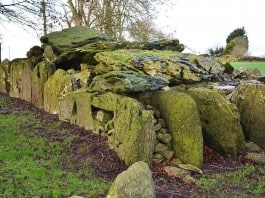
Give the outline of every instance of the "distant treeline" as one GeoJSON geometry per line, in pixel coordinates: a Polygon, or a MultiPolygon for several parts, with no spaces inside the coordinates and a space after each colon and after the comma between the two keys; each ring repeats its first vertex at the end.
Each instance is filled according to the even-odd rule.
{"type": "Polygon", "coordinates": [[[239,59],[241,61],[265,61],[265,57],[261,57],[251,56],[244,56],[239,59]]]}

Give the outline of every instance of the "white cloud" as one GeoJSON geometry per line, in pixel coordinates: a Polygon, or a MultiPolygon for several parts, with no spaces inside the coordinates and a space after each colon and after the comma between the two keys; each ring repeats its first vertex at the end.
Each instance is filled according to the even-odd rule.
{"type": "Polygon", "coordinates": [[[3,26],[0,26],[1,27],[2,41],[1,40],[2,46],[2,52],[1,57],[2,55],[2,60],[6,58],[11,59],[18,58],[22,58],[26,57],[26,54],[29,49],[35,45],[40,45],[40,42],[38,37],[35,32],[31,31],[33,30],[26,29],[16,24],[3,24],[3,26]]]}
{"type": "MultiPolygon", "coordinates": [[[[263,19],[265,18],[264,5],[264,0],[172,0],[173,4],[169,7],[161,7],[159,13],[159,17],[156,22],[165,32],[174,34],[180,41],[182,43],[197,52],[204,53],[211,47],[221,46],[225,46],[225,42],[226,38],[235,28],[244,27],[248,34],[249,42],[249,50],[252,55],[265,55],[265,41],[264,37],[265,33],[265,27],[263,24],[263,19]]],[[[31,33],[20,28],[13,24],[5,27],[0,26],[0,32],[3,36],[2,45],[2,58],[10,58],[25,57],[28,50],[35,45],[40,45],[38,36],[36,36],[35,32],[31,33]]]]}
{"type": "Polygon", "coordinates": [[[172,32],[176,32],[175,35],[181,42],[194,50],[202,53],[206,52],[208,48],[218,46],[224,46],[226,38],[234,29],[244,26],[246,31],[247,31],[250,43],[249,50],[254,55],[258,55],[265,54],[265,40],[263,39],[265,34],[265,28],[262,24],[262,19],[265,19],[264,4],[264,0],[183,0],[177,0],[171,7],[166,10],[161,9],[157,23],[161,27],[163,27],[168,33],[172,32]]]}

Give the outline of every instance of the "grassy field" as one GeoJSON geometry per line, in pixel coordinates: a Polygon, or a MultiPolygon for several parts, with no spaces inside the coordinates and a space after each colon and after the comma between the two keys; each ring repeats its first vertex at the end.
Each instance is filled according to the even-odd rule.
{"type": "MultiPolygon", "coordinates": [[[[78,169],[69,156],[72,148],[72,143],[75,137],[70,134],[65,130],[58,130],[59,121],[53,123],[49,126],[43,124],[41,120],[37,119],[33,113],[24,111],[22,112],[14,112],[7,114],[0,114],[0,197],[10,198],[15,197],[19,198],[26,197],[69,197],[74,195],[78,195],[86,197],[96,197],[103,194],[109,187],[110,183],[100,178],[95,177],[89,161],[84,161],[78,169]],[[38,134],[38,129],[43,129],[56,133],[60,133],[62,140],[58,140],[38,134]]],[[[5,109],[5,106],[11,106],[8,100],[0,98],[0,109],[5,109]]]]}
{"type": "Polygon", "coordinates": [[[252,69],[255,69],[256,68],[260,70],[262,74],[265,74],[265,62],[255,61],[251,62],[231,62],[230,64],[235,68],[244,67],[252,69]]]}
{"type": "MultiPolygon", "coordinates": [[[[62,123],[58,121],[51,120],[48,124],[38,118],[34,112],[24,110],[22,111],[12,111],[12,101],[8,98],[4,98],[0,96],[0,110],[7,110],[12,112],[6,114],[0,113],[0,197],[7,198],[32,198],[45,197],[62,198],[77,195],[87,198],[103,197],[110,186],[110,182],[93,174],[95,171],[91,165],[91,161],[86,159],[80,163],[74,163],[71,153],[76,137],[67,130],[59,127],[62,123]]],[[[181,192],[190,194],[182,197],[238,197],[242,198],[246,197],[265,197],[265,166],[247,163],[232,170],[224,171],[218,170],[218,163],[216,166],[217,170],[213,172],[205,172],[202,176],[197,178],[195,184],[191,185],[186,185],[186,189],[181,192]]],[[[174,178],[175,186],[179,185],[183,186],[183,183],[177,184],[178,180],[174,178]]],[[[162,176],[159,180],[167,181],[162,176]]],[[[84,150],[90,148],[85,145],[84,150]]],[[[162,186],[157,186],[159,190],[162,186]]]]}

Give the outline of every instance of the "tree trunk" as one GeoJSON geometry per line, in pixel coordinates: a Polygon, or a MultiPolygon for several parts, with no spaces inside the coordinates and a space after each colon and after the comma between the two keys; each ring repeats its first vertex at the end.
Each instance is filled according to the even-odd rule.
{"type": "Polygon", "coordinates": [[[41,5],[41,13],[43,20],[43,34],[46,35],[47,35],[47,23],[46,8],[46,4],[45,0],[42,0],[41,5]]]}

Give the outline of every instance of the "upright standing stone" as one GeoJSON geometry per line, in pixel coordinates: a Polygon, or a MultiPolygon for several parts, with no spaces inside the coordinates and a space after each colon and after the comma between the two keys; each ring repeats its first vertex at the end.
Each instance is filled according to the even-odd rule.
{"type": "Polygon", "coordinates": [[[9,77],[10,73],[9,74],[10,68],[10,61],[6,59],[4,60],[0,63],[0,92],[4,93],[8,93],[10,89],[10,84],[9,80],[10,81],[9,77]]]}
{"type": "Polygon", "coordinates": [[[43,61],[43,62],[38,63],[34,69],[33,68],[32,77],[32,103],[35,107],[42,108],[44,107],[44,85],[49,78],[55,72],[55,68],[54,65],[51,64],[43,61]]]}
{"type": "Polygon", "coordinates": [[[153,94],[151,104],[160,111],[162,117],[165,121],[169,131],[171,134],[173,139],[172,140],[173,151],[175,152],[175,157],[178,158],[187,164],[191,164],[198,167],[202,167],[203,155],[203,142],[202,131],[199,114],[197,108],[196,104],[192,98],[188,95],[183,93],[178,93],[174,91],[158,91],[153,94]]]}
{"type": "Polygon", "coordinates": [[[236,158],[239,153],[244,149],[245,141],[244,135],[242,129],[240,122],[240,118],[238,110],[235,105],[230,102],[221,95],[218,91],[214,89],[202,88],[193,88],[188,91],[197,104],[200,115],[202,125],[204,130],[203,131],[204,139],[206,143],[215,150],[221,154],[227,157],[236,158]]]}
{"type": "Polygon", "coordinates": [[[73,91],[70,74],[65,71],[61,69],[58,69],[48,80],[45,84],[44,87],[44,107],[45,111],[55,114],[59,113],[58,112],[61,100],[65,97],[68,93],[73,91]]]}
{"type": "Polygon", "coordinates": [[[241,115],[241,121],[242,125],[246,138],[252,141],[265,149],[265,92],[265,84],[242,84],[233,92],[231,100],[235,103],[238,108],[241,115]]]}

